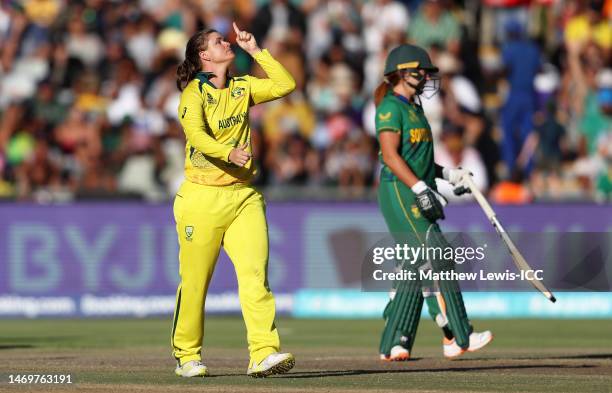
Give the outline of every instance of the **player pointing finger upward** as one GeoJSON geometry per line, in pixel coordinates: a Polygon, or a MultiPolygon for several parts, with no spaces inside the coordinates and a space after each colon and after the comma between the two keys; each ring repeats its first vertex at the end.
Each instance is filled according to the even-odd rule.
{"type": "Polygon", "coordinates": [[[257,44],[253,34],[245,31],[241,31],[238,27],[234,21],[233,23],[233,28],[236,35],[236,41],[239,46],[244,50],[251,55],[254,55],[255,53],[261,51],[257,44]]]}
{"type": "Polygon", "coordinates": [[[173,354],[177,361],[176,374],[187,377],[206,375],[208,371],[202,362],[204,304],[209,284],[221,246],[223,246],[235,267],[239,290],[239,298],[246,326],[250,358],[247,374],[260,377],[288,371],[294,364],[293,354],[280,353],[280,340],[275,324],[275,302],[267,281],[268,247],[268,232],[262,194],[249,184],[256,171],[251,158],[251,132],[248,118],[250,106],[283,97],[295,89],[295,81],[285,68],[272,57],[267,50],[261,50],[252,34],[241,30],[233,23],[237,44],[254,58],[267,74],[267,78],[260,79],[247,75],[230,77],[228,70],[235,56],[228,41],[215,30],[200,31],[192,36],[187,43],[184,60],[177,69],[177,86],[182,93],[178,110],[179,119],[186,136],[185,180],[178,191],[174,203],[174,214],[179,244],[180,283],[177,292],[172,332],[173,354]]]}

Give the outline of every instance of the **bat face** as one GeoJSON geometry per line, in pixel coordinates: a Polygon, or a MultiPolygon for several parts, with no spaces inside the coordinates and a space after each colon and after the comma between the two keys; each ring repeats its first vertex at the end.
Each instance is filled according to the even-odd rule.
{"type": "MultiPolygon", "coordinates": [[[[533,271],[533,269],[527,262],[507,233],[498,219],[494,211],[482,193],[478,189],[469,175],[465,175],[463,179],[470,189],[475,198],[498,233],[506,245],[514,263],[520,271],[533,271]]],[[[534,278],[527,280],[548,299],[553,303],[557,302],[555,297],[540,280],[534,278]]]]}

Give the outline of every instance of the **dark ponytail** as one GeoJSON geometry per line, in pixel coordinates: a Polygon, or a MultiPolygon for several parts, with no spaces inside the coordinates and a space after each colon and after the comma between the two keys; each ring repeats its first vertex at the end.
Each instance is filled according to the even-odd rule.
{"type": "Polygon", "coordinates": [[[378,106],[389,90],[392,90],[394,86],[398,83],[401,78],[399,74],[396,72],[385,76],[383,82],[375,89],[374,96],[374,102],[376,107],[378,106]]]}
{"type": "Polygon", "coordinates": [[[177,74],[177,87],[181,92],[188,85],[191,80],[195,78],[196,74],[201,71],[202,65],[200,60],[199,53],[207,49],[208,41],[208,35],[217,31],[212,29],[207,29],[195,33],[188,41],[185,52],[185,60],[178,66],[176,76],[177,74]]]}

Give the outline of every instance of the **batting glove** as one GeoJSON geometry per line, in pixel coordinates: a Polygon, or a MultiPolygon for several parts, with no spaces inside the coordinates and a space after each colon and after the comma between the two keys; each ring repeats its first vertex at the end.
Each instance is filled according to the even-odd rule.
{"type": "Polygon", "coordinates": [[[432,222],[445,218],[443,207],[447,205],[447,200],[441,195],[426,185],[426,183],[421,180],[411,187],[416,196],[416,204],[423,216],[432,222]]]}
{"type": "Polygon", "coordinates": [[[453,193],[458,196],[468,193],[471,193],[471,191],[464,181],[464,175],[474,176],[471,172],[460,167],[456,168],[443,168],[442,172],[443,178],[449,182],[449,183],[454,186],[453,193]]]}

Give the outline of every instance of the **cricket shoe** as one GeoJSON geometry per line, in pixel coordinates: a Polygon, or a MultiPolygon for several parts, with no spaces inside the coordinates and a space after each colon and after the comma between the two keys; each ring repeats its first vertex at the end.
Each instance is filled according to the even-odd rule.
{"type": "Polygon", "coordinates": [[[445,337],[443,340],[443,352],[445,357],[450,359],[455,358],[461,355],[466,352],[466,349],[461,348],[456,342],[455,338],[449,339],[445,337]]]}
{"type": "Polygon", "coordinates": [[[399,345],[397,345],[393,347],[392,348],[389,356],[382,354],[380,355],[380,359],[384,361],[406,361],[410,359],[410,355],[409,351],[405,348],[399,345]]]}
{"type": "Polygon", "coordinates": [[[461,348],[456,342],[455,338],[450,340],[445,338],[443,340],[443,346],[444,356],[448,358],[453,358],[457,357],[461,355],[467,351],[474,352],[482,348],[488,344],[492,341],[493,337],[492,333],[489,331],[479,332],[474,332],[470,334],[469,341],[469,347],[466,349],[461,348]]]}
{"type": "Polygon", "coordinates": [[[208,375],[208,370],[206,366],[199,360],[194,360],[185,363],[182,366],[178,365],[175,370],[175,375],[183,377],[203,377],[208,375]]]}
{"type": "Polygon", "coordinates": [[[258,364],[253,364],[247,371],[247,375],[257,378],[262,378],[277,374],[282,374],[287,372],[293,368],[295,364],[295,357],[290,353],[273,353],[265,358],[265,359],[258,364]]]}
{"type": "Polygon", "coordinates": [[[493,340],[493,336],[492,332],[487,330],[488,331],[480,332],[481,333],[473,332],[470,336],[470,343],[468,349],[469,352],[474,352],[482,348],[488,344],[493,340]]]}

